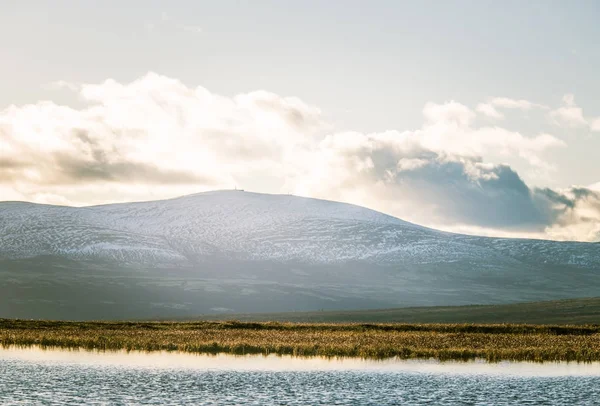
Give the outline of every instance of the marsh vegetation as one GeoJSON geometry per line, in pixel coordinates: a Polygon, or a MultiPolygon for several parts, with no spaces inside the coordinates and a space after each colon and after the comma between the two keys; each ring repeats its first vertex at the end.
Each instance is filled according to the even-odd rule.
{"type": "Polygon", "coordinates": [[[480,358],[493,362],[502,360],[523,361],[574,361],[583,362],[600,361],[600,326],[569,326],[442,324],[318,324],[298,323],[219,321],[185,322],[66,322],[0,319],[0,345],[5,346],[34,346],[101,350],[176,351],[196,353],[271,354],[302,356],[355,357],[378,359],[397,357],[402,359],[431,358],[442,360],[468,360],[480,358]]]}

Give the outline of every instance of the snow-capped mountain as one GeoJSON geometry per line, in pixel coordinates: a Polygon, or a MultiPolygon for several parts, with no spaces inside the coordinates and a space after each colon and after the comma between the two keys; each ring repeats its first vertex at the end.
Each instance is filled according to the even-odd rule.
{"type": "Polygon", "coordinates": [[[237,191],[222,191],[197,194],[168,200],[77,208],[14,202],[0,202],[0,317],[105,318],[128,318],[188,316],[211,312],[237,312],[389,307],[416,305],[442,305],[509,302],[600,295],[600,244],[475,237],[442,232],[415,225],[365,208],[342,203],[284,195],[268,195],[237,191]]]}

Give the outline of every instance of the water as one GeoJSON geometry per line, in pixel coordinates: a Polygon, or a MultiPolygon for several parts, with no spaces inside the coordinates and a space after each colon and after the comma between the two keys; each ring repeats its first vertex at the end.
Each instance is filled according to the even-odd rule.
{"type": "Polygon", "coordinates": [[[274,405],[325,405],[468,404],[472,405],[503,404],[535,405],[600,404],[600,364],[545,364],[511,363],[489,364],[482,362],[460,363],[442,363],[431,361],[383,361],[307,359],[271,356],[238,357],[223,355],[216,356],[163,353],[93,353],[81,351],[26,349],[0,350],[0,404],[38,404],[53,405],[76,404],[176,404],[235,405],[239,404],[274,405]]]}

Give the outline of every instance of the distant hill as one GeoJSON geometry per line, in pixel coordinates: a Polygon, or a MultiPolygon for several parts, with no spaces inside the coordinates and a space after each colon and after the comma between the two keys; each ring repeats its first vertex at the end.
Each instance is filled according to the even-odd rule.
{"type": "Polygon", "coordinates": [[[269,321],[278,321],[324,323],[345,323],[349,322],[366,323],[482,323],[486,324],[505,323],[530,324],[600,324],[600,297],[596,298],[570,299],[555,301],[532,302],[502,305],[478,305],[439,307],[420,307],[376,310],[297,312],[257,314],[246,314],[232,315],[225,317],[221,315],[208,315],[199,318],[210,320],[269,321]]]}
{"type": "Polygon", "coordinates": [[[597,296],[600,292],[600,244],[516,239],[487,238],[446,233],[423,227],[365,208],[342,203],[284,195],[270,195],[236,191],[202,193],[168,200],[76,208],[16,202],[0,202],[0,317],[68,319],[116,319],[162,317],[190,317],[205,313],[232,313],[389,308],[393,307],[507,303],[597,296]]]}

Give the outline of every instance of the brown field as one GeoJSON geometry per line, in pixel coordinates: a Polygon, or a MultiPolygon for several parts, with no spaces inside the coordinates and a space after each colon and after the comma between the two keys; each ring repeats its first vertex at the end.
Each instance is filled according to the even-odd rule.
{"type": "Polygon", "coordinates": [[[216,322],[62,322],[0,319],[0,346],[34,346],[102,350],[177,351],[197,353],[270,354],[305,356],[340,356],[378,359],[396,357],[405,359],[418,358],[433,358],[441,360],[467,360],[479,358],[494,362],[503,360],[526,361],[574,361],[583,362],[600,361],[600,326],[570,326],[443,324],[321,324],[264,322],[260,323],[231,321],[216,322]]]}

